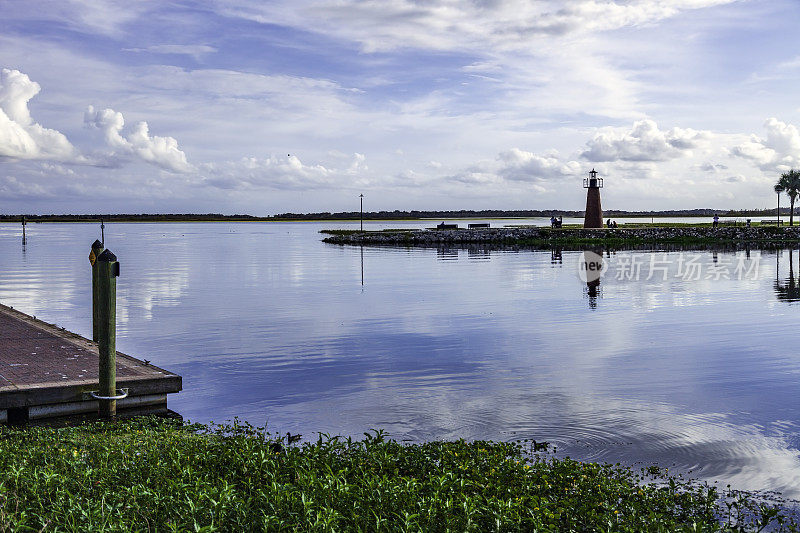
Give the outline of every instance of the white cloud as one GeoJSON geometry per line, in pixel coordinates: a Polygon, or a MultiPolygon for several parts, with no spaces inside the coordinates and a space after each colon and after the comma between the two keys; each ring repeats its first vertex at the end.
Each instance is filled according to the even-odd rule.
{"type": "Polygon", "coordinates": [[[111,109],[95,110],[93,106],[89,106],[84,115],[84,121],[87,125],[102,130],[106,145],[115,150],[114,155],[134,155],[144,161],[155,165],[172,172],[185,173],[194,170],[193,166],[188,163],[184,152],[179,149],[177,140],[171,137],[150,136],[147,122],[138,122],[126,138],[121,134],[124,127],[124,118],[122,114],[111,109]]]}
{"type": "Polygon", "coordinates": [[[206,54],[217,52],[217,48],[206,45],[191,45],[169,44],[147,46],[146,48],[124,48],[123,51],[134,52],[149,52],[161,54],[166,54],[187,55],[198,58],[206,54]]]}
{"type": "Polygon", "coordinates": [[[364,154],[359,153],[355,153],[351,164],[348,168],[348,173],[355,174],[364,171],[368,170],[368,166],[366,164],[366,158],[364,154]]]}
{"type": "Polygon", "coordinates": [[[664,161],[692,155],[691,150],[701,146],[712,137],[711,132],[689,129],[673,128],[667,131],[660,130],[655,122],[649,119],[644,119],[634,123],[631,129],[627,131],[611,128],[603,128],[587,143],[587,147],[580,156],[592,162],[607,161],[664,161]]]}
{"type": "Polygon", "coordinates": [[[355,154],[352,162],[347,169],[342,170],[319,165],[306,165],[296,155],[278,156],[272,155],[265,158],[246,157],[238,161],[225,162],[220,164],[207,164],[202,166],[201,171],[206,176],[204,183],[220,189],[243,190],[271,189],[290,190],[323,189],[336,186],[346,186],[349,179],[348,175],[356,172],[365,159],[362,154],[355,154]]]}
{"type": "Polygon", "coordinates": [[[123,30],[126,25],[141,17],[149,10],[163,4],[163,2],[150,0],[139,0],[135,2],[130,2],[126,0],[37,0],[34,9],[30,0],[3,0],[3,8],[8,18],[32,19],[38,21],[54,21],[73,30],[91,34],[100,34],[106,36],[118,36],[123,30]]]}
{"type": "Polygon", "coordinates": [[[28,76],[18,71],[3,68],[0,72],[0,158],[25,159],[47,159],[65,162],[76,162],[81,159],[76,150],[63,134],[55,130],[46,128],[35,122],[31,116],[27,103],[40,92],[41,88],[38,83],[31,81],[28,76]]]}
{"type": "Polygon", "coordinates": [[[141,84],[148,89],[171,90],[227,98],[262,98],[276,96],[289,101],[283,105],[296,105],[305,108],[315,104],[302,103],[302,98],[321,97],[327,94],[335,94],[339,92],[353,92],[357,90],[344,88],[335,82],[324,79],[302,77],[287,75],[267,75],[221,69],[200,69],[190,70],[173,66],[160,65],[149,68],[141,75],[141,84]]]}
{"type": "Polygon", "coordinates": [[[714,173],[718,173],[721,171],[727,170],[728,166],[720,163],[714,164],[715,163],[706,162],[706,163],[699,165],[698,168],[706,172],[714,173]]]}
{"type": "Polygon", "coordinates": [[[100,129],[103,133],[104,139],[107,145],[113,148],[127,148],[128,144],[126,140],[119,134],[124,126],[124,118],[122,113],[111,110],[113,109],[95,110],[93,106],[89,106],[85,112],[84,117],[84,123],[90,126],[100,129]]]}
{"type": "Polygon", "coordinates": [[[22,180],[14,176],[5,175],[0,177],[0,194],[6,198],[37,198],[53,196],[52,191],[38,183],[34,183],[29,180],[22,180]]]}
{"type": "Polygon", "coordinates": [[[488,162],[482,162],[470,166],[454,174],[445,177],[445,183],[449,184],[454,182],[458,184],[474,186],[477,185],[484,186],[499,185],[502,181],[498,174],[496,169],[488,162]]]}
{"type": "Polygon", "coordinates": [[[581,172],[581,164],[575,161],[561,162],[556,153],[542,156],[516,148],[498,154],[498,159],[502,165],[497,173],[505,179],[515,181],[533,181],[539,179],[548,179],[569,176],[578,176],[581,172]]]}
{"type": "Polygon", "coordinates": [[[501,187],[505,187],[515,184],[534,191],[541,192],[546,190],[545,184],[549,181],[581,175],[581,164],[575,161],[562,161],[557,152],[551,152],[544,155],[540,155],[517,148],[513,148],[499,153],[493,161],[487,160],[476,162],[451,175],[446,176],[442,184],[452,183],[501,187]]]}
{"type": "Polygon", "coordinates": [[[281,24],[334,35],[360,43],[365,51],[372,52],[411,47],[441,50],[464,49],[481,49],[487,46],[497,49],[526,49],[534,40],[582,32],[594,32],[648,24],[674,16],[685,11],[730,3],[734,0],[674,0],[666,3],[649,0],[633,0],[623,3],[595,0],[573,0],[569,1],[543,0],[532,2],[525,0],[486,1],[434,0],[423,2],[412,0],[323,0],[301,3],[289,0],[267,5],[255,0],[240,0],[219,5],[221,13],[269,24],[281,24]]]}
{"type": "Polygon", "coordinates": [[[752,161],[763,171],[776,171],[783,172],[795,166],[800,166],[800,133],[794,125],[785,123],[770,117],[764,124],[767,133],[765,139],[752,134],[748,141],[734,147],[729,151],[732,155],[752,161]]]}
{"type": "Polygon", "coordinates": [[[179,149],[177,141],[171,137],[150,136],[147,122],[138,122],[126,136],[121,135],[124,125],[123,115],[111,109],[96,110],[90,105],[84,115],[84,123],[102,131],[105,144],[112,149],[111,153],[88,158],[80,154],[63,133],[53,129],[46,128],[35,122],[28,107],[29,101],[41,91],[40,85],[18,70],[2,69],[0,73],[0,159],[23,160],[33,160],[97,166],[113,166],[122,157],[131,156],[173,172],[189,172],[195,169],[187,161],[184,153],[179,149]]]}

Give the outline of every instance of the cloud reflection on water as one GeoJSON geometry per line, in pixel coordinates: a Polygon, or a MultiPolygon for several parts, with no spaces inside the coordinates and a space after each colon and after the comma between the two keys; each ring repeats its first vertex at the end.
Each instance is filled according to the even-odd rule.
{"type": "MultiPolygon", "coordinates": [[[[107,240],[124,265],[120,285],[120,348],[184,375],[184,390],[169,405],[192,420],[225,420],[236,416],[274,428],[311,435],[316,431],[356,435],[380,426],[401,439],[472,438],[551,440],[562,453],[589,460],[656,462],[749,488],[773,488],[800,497],[798,453],[800,401],[796,392],[800,360],[789,348],[799,309],[792,298],[781,298],[793,278],[787,252],[751,252],[763,263],[757,280],[616,279],[615,267],[624,256],[650,257],[639,251],[603,254],[609,267],[593,297],[577,271],[578,252],[507,250],[414,250],[334,247],[318,242],[321,224],[108,224],[107,240]]],[[[23,256],[16,229],[0,225],[0,301],[87,334],[89,326],[87,251],[97,229],[87,225],[29,225],[27,250],[23,256]]],[[[733,253],[718,252],[716,264],[737,258],[733,253]]],[[[700,251],[702,262],[714,264],[713,252],[700,251]]]]}

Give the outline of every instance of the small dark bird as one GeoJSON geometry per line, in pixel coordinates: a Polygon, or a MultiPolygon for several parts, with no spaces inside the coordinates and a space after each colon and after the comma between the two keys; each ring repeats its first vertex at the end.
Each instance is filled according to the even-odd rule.
{"type": "Polygon", "coordinates": [[[150,365],[150,360],[144,359],[143,361],[145,365],[150,365]]]}
{"type": "Polygon", "coordinates": [[[533,442],[533,451],[536,452],[543,451],[547,451],[550,446],[550,443],[546,441],[536,443],[538,442],[535,439],[533,442]]]}
{"type": "Polygon", "coordinates": [[[296,442],[297,442],[301,439],[302,435],[300,434],[293,435],[289,432],[287,432],[287,443],[290,444],[296,442]]]}

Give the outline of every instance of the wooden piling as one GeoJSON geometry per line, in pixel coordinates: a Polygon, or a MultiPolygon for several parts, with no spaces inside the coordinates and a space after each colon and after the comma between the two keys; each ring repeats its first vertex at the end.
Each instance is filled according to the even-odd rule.
{"type": "Polygon", "coordinates": [[[119,264],[116,257],[110,250],[106,249],[97,258],[96,262],[98,274],[97,278],[99,293],[98,304],[99,390],[99,414],[103,417],[114,417],[116,413],[116,400],[111,398],[117,396],[116,381],[116,348],[115,344],[116,332],[116,279],[119,274],[119,264]]]}
{"type": "Polygon", "coordinates": [[[104,252],[104,247],[100,240],[95,240],[91,246],[91,250],[89,256],[90,263],[92,266],[92,295],[93,325],[92,329],[93,333],[92,340],[99,343],[99,324],[100,320],[99,316],[100,296],[98,279],[99,273],[99,266],[96,259],[104,252]]]}

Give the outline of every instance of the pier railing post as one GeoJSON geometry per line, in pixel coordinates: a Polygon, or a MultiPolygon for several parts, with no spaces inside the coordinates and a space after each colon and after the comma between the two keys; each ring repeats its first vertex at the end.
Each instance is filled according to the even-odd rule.
{"type": "Polygon", "coordinates": [[[104,247],[100,240],[95,240],[91,247],[89,258],[92,269],[92,290],[93,330],[93,335],[92,340],[99,343],[99,333],[98,329],[100,320],[99,315],[100,299],[99,284],[98,280],[99,272],[99,266],[96,259],[104,252],[104,247]]]}
{"type": "Polygon", "coordinates": [[[96,259],[98,287],[98,307],[99,381],[99,396],[107,399],[99,399],[99,413],[101,417],[112,417],[116,415],[116,399],[108,399],[117,396],[116,385],[116,279],[119,274],[119,264],[116,257],[110,250],[106,249],[96,259]]]}

